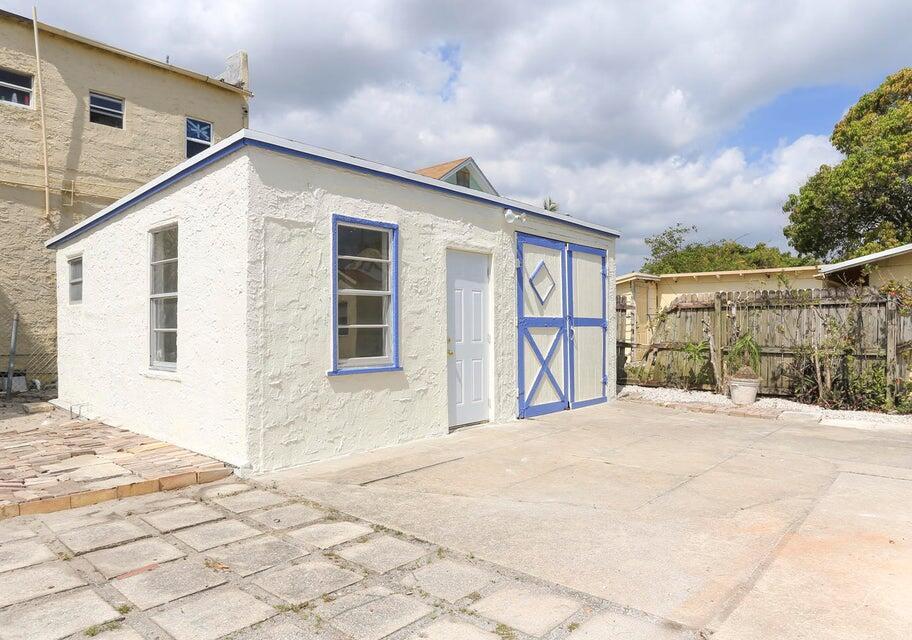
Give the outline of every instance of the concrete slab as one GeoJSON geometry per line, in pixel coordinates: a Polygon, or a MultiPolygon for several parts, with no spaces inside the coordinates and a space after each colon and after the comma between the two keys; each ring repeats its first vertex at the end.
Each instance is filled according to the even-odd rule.
{"type": "Polygon", "coordinates": [[[234,587],[211,592],[190,601],[168,607],[159,613],[151,616],[152,620],[177,640],[215,640],[222,637],[263,621],[276,614],[275,608],[234,587]]]}
{"type": "Polygon", "coordinates": [[[474,625],[468,623],[446,619],[441,619],[416,633],[410,640],[502,640],[501,636],[486,631],[474,625]]]}
{"type": "Polygon", "coordinates": [[[427,555],[430,551],[425,547],[399,539],[392,536],[381,536],[346,548],[337,552],[338,555],[350,561],[360,565],[376,573],[385,573],[401,566],[415,561],[427,555]]]}
{"type": "Polygon", "coordinates": [[[394,594],[392,590],[383,585],[375,584],[375,585],[337,596],[332,596],[314,601],[314,614],[323,619],[330,619],[348,611],[394,594]]]}
{"type": "Polygon", "coordinates": [[[356,539],[373,532],[372,528],[359,523],[342,521],[337,522],[317,524],[287,532],[287,535],[295,541],[325,549],[356,539]]]}
{"type": "Polygon", "coordinates": [[[338,567],[328,562],[318,561],[302,563],[288,568],[266,573],[254,579],[254,584],[292,604],[301,604],[359,582],[364,578],[353,572],[338,567]]]}
{"type": "Polygon", "coordinates": [[[193,504],[166,510],[153,512],[142,515],[142,519],[160,531],[165,533],[196,525],[221,519],[223,515],[214,509],[201,504],[193,504]]]}
{"type": "Polygon", "coordinates": [[[204,485],[194,488],[194,494],[203,499],[212,499],[234,495],[251,489],[251,486],[246,484],[233,482],[213,485],[204,485]]]}
{"type": "Polygon", "coordinates": [[[307,551],[270,535],[265,535],[256,539],[210,550],[208,556],[229,566],[231,570],[241,576],[245,577],[307,555],[307,551]]]}
{"type": "Polygon", "coordinates": [[[78,528],[112,521],[112,515],[98,504],[92,506],[46,514],[43,514],[37,518],[54,533],[59,534],[78,528]]]}
{"type": "Polygon", "coordinates": [[[248,517],[265,526],[277,530],[297,527],[315,522],[325,517],[327,512],[301,504],[293,504],[283,507],[279,507],[251,515],[248,517]]]}
{"type": "Polygon", "coordinates": [[[59,540],[69,549],[77,555],[139,539],[151,535],[146,531],[133,523],[123,520],[118,520],[71,530],[58,536],[59,540]]]}
{"type": "Polygon", "coordinates": [[[332,619],[331,624],[355,640],[379,640],[398,631],[431,613],[433,609],[420,601],[403,595],[394,594],[369,603],[348,611],[332,619]]]}
{"type": "Polygon", "coordinates": [[[186,497],[169,493],[155,493],[123,499],[111,504],[110,508],[112,512],[122,516],[127,516],[148,513],[154,511],[161,511],[176,507],[194,504],[194,501],[186,497]]]}
{"type": "Polygon", "coordinates": [[[44,596],[69,590],[87,584],[62,561],[15,570],[0,574],[0,608],[44,596]]]}
{"type": "Polygon", "coordinates": [[[246,513],[246,512],[269,507],[288,502],[288,499],[280,495],[266,491],[255,489],[233,495],[212,499],[213,502],[235,513],[246,513]]]}
{"type": "Polygon", "coordinates": [[[816,636],[835,639],[876,638],[880,640],[900,640],[908,637],[912,624],[912,544],[912,481],[852,474],[839,476],[794,535],[790,536],[769,568],[730,616],[721,623],[712,638],[722,640],[756,640],[772,637],[790,640],[810,637],[810,629],[816,636]]]}
{"type": "Polygon", "coordinates": [[[0,545],[0,573],[57,559],[56,554],[39,541],[32,539],[20,540],[0,545]]]}
{"type": "Polygon", "coordinates": [[[485,617],[533,636],[540,637],[552,630],[580,609],[581,604],[572,599],[559,596],[543,591],[519,587],[508,587],[492,594],[468,608],[485,617]]]}
{"type": "MultiPolygon", "coordinates": [[[[0,611],[0,639],[5,640],[60,640],[75,633],[82,632],[94,625],[101,625],[118,619],[122,616],[89,588],[77,591],[34,603],[13,607],[0,611]]],[[[109,640],[109,636],[105,635],[103,640],[109,640]]]]}
{"type": "Polygon", "coordinates": [[[198,551],[203,551],[219,546],[260,535],[260,531],[244,523],[234,520],[221,520],[184,529],[174,532],[173,536],[198,551]]]}
{"type": "Polygon", "coordinates": [[[613,612],[607,612],[596,616],[583,624],[569,635],[566,640],[698,640],[698,636],[694,631],[677,628],[670,625],[656,622],[642,618],[638,618],[613,612]]]}
{"type": "Polygon", "coordinates": [[[159,538],[150,538],[107,549],[87,553],[84,558],[89,561],[96,570],[107,578],[112,578],[140,568],[155,564],[161,564],[184,557],[184,553],[179,549],[159,538]]]}
{"type": "Polygon", "coordinates": [[[477,567],[452,560],[446,559],[435,561],[412,572],[402,582],[407,586],[415,586],[435,597],[454,603],[495,583],[497,579],[495,575],[477,567]]]}
{"type": "Polygon", "coordinates": [[[6,544],[6,543],[34,537],[38,534],[25,523],[11,520],[0,521],[0,544],[6,544]]]}
{"type": "Polygon", "coordinates": [[[177,561],[131,576],[113,580],[110,584],[140,609],[144,610],[223,584],[227,581],[226,577],[197,563],[188,561],[177,561]]]}

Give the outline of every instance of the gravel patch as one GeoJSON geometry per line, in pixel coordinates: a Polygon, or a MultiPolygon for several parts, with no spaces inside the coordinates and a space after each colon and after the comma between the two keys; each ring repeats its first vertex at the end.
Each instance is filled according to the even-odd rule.
{"type": "MultiPolygon", "coordinates": [[[[861,424],[873,424],[887,427],[912,428],[912,415],[903,415],[866,411],[832,410],[783,398],[762,397],[751,407],[782,411],[797,411],[821,416],[822,421],[837,420],[841,422],[856,422],[861,424]]],[[[619,388],[618,398],[633,397],[658,403],[668,402],[709,404],[733,408],[737,407],[727,396],[705,391],[690,391],[681,389],[627,385],[619,388]]]]}

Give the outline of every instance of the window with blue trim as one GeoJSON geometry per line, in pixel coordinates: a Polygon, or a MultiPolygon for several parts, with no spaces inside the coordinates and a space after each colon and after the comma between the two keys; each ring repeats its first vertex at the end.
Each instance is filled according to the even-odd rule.
{"type": "Polygon", "coordinates": [[[333,305],[334,309],[334,372],[398,368],[398,348],[395,322],[398,315],[397,277],[398,267],[396,226],[340,216],[334,218],[334,249],[335,281],[333,305]]]}

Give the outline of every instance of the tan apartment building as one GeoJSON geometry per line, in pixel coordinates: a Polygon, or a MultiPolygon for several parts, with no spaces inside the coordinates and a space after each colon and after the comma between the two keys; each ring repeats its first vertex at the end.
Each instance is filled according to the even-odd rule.
{"type": "MultiPolygon", "coordinates": [[[[54,254],[44,248],[45,240],[74,225],[200,151],[247,126],[249,90],[246,53],[240,52],[228,59],[228,69],[220,77],[210,77],[112,47],[42,23],[37,24],[37,37],[32,19],[0,10],[0,354],[4,383],[13,315],[19,313],[16,369],[25,370],[29,379],[53,380],[56,373],[56,307],[54,254]]],[[[81,298],[81,273],[93,269],[76,255],[71,262],[69,292],[75,305],[81,298]]]]}

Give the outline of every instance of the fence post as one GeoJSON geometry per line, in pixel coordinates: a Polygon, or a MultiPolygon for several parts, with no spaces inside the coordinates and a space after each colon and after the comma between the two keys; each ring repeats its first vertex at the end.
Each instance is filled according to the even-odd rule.
{"type": "Polygon", "coordinates": [[[885,315],[886,323],[886,354],[885,373],[887,384],[887,388],[886,409],[893,409],[895,391],[894,387],[897,376],[896,372],[897,354],[897,339],[896,320],[897,316],[896,309],[896,301],[892,296],[888,296],[887,299],[885,315]]]}
{"type": "Polygon", "coordinates": [[[722,312],[721,293],[717,291],[714,296],[713,335],[713,345],[715,352],[713,355],[714,373],[716,381],[716,391],[721,393],[723,389],[723,382],[722,378],[723,372],[722,356],[723,352],[722,347],[722,312]]]}

